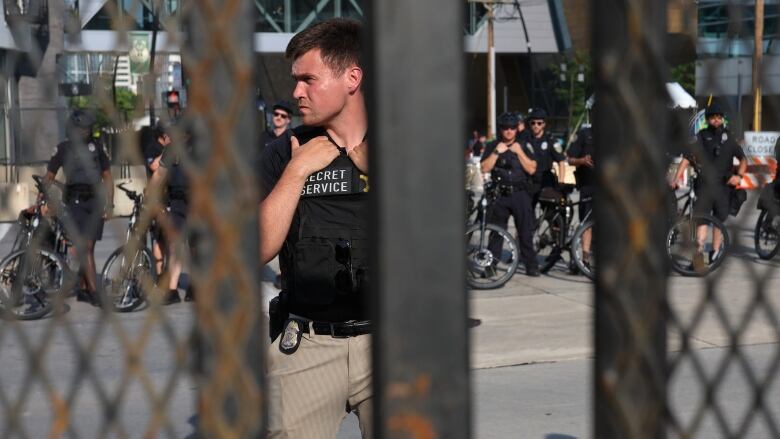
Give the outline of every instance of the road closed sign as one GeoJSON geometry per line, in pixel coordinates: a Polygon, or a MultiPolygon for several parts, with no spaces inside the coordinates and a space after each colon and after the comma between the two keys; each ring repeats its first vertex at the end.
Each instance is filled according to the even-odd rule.
{"type": "Polygon", "coordinates": [[[775,153],[775,144],[780,136],[780,132],[757,132],[747,131],[745,134],[745,139],[744,151],[746,155],[754,157],[774,157],[775,153]]]}

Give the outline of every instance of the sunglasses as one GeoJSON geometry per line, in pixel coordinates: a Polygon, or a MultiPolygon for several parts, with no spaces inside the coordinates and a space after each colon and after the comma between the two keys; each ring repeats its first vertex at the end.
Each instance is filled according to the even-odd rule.
{"type": "Polygon", "coordinates": [[[502,130],[517,130],[517,127],[515,126],[503,126],[499,128],[502,130]]]}
{"type": "Polygon", "coordinates": [[[289,116],[286,114],[278,112],[274,112],[273,115],[275,117],[280,117],[284,119],[287,119],[289,116]]]}
{"type": "Polygon", "coordinates": [[[545,125],[545,122],[543,121],[530,121],[529,124],[533,126],[534,125],[540,126],[545,125]]]}

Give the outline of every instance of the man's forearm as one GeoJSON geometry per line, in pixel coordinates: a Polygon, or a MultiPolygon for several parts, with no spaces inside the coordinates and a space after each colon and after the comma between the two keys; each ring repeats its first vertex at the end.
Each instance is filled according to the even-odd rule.
{"type": "Polygon", "coordinates": [[[481,162],[481,169],[483,173],[487,173],[491,172],[497,162],[498,156],[495,154],[490,153],[488,157],[481,162]]]}
{"type": "Polygon", "coordinates": [[[261,236],[260,251],[262,264],[266,264],[278,254],[288,232],[305,182],[306,176],[288,167],[284,172],[272,191],[259,205],[259,221],[261,236]]]}

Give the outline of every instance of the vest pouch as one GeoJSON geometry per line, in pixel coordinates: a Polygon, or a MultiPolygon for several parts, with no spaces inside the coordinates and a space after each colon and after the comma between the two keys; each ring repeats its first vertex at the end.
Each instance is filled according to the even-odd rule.
{"type": "Polygon", "coordinates": [[[303,237],[294,245],[294,261],[293,290],[298,300],[303,303],[315,305],[326,305],[334,302],[336,295],[336,276],[340,268],[336,261],[334,244],[328,239],[323,237],[303,237]]]}

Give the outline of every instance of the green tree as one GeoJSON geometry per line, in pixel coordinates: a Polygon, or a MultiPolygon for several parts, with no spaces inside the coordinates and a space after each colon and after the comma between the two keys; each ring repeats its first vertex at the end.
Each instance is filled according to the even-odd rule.
{"type": "Polygon", "coordinates": [[[693,62],[681,64],[673,67],[672,66],[671,73],[672,80],[679,83],[690,95],[695,95],[695,63],[693,62]]]}
{"type": "Polygon", "coordinates": [[[575,129],[577,123],[586,112],[586,101],[589,97],[592,89],[591,70],[591,62],[590,55],[586,52],[576,52],[575,54],[558,63],[551,64],[549,68],[556,78],[558,79],[554,90],[556,98],[565,103],[569,109],[569,132],[575,129]]]}
{"type": "Polygon", "coordinates": [[[113,92],[110,87],[106,88],[104,87],[95,94],[87,96],[78,96],[70,99],[69,104],[70,108],[85,108],[92,109],[95,113],[97,121],[96,125],[98,129],[109,127],[114,125],[106,110],[108,106],[113,105],[115,111],[119,113],[120,118],[126,121],[130,119],[135,111],[139,103],[139,97],[127,88],[116,88],[116,102],[111,103],[113,92]]]}

